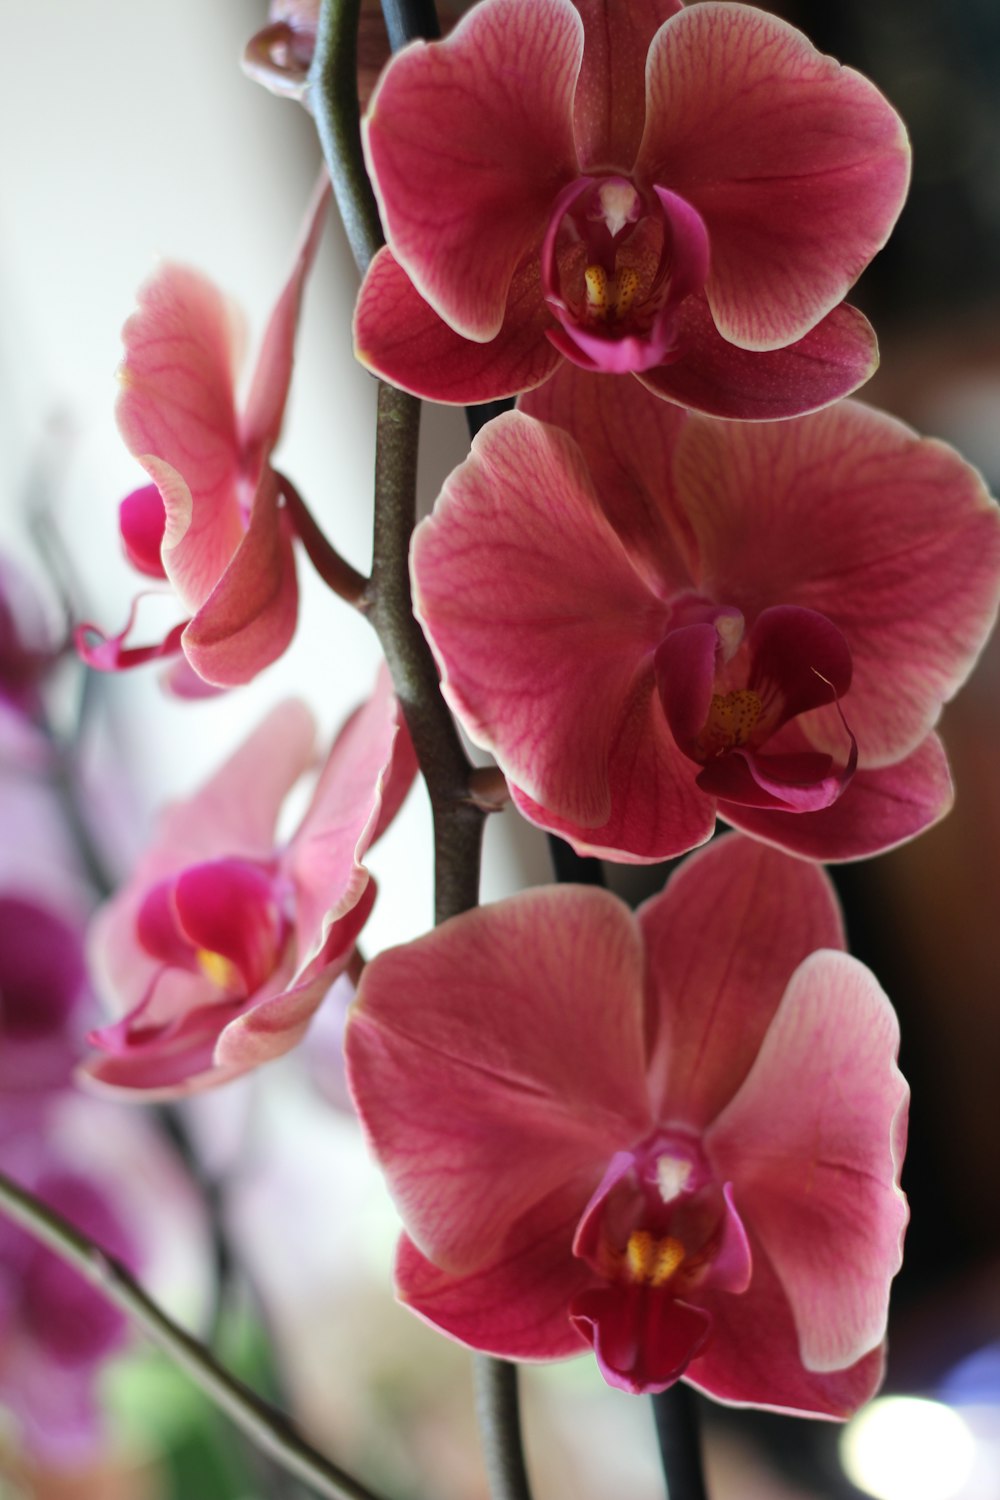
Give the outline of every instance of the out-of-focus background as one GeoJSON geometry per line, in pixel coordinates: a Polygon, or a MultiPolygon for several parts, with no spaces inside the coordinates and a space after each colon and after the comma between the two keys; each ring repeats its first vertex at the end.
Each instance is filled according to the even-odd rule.
{"type": "MultiPolygon", "coordinates": [[[[254,344],[282,280],[319,161],[310,119],[243,76],[237,59],[266,16],[264,0],[38,0],[5,8],[0,71],[0,549],[22,565],[58,633],[59,590],[108,631],[124,624],[135,582],[118,549],[117,500],[143,480],[112,420],[120,328],[157,257],[195,264],[243,304],[254,344]]],[[[301,1052],[166,1118],[157,1111],[61,1100],[44,1123],[53,1161],[91,1183],[157,1295],[202,1332],[213,1322],[218,1245],[191,1176],[208,1185],[239,1265],[223,1265],[224,1307],[215,1322],[226,1358],[289,1406],[312,1437],[394,1500],[477,1500],[485,1494],[474,1429],[467,1357],[393,1304],[388,1285],[396,1219],[350,1119],[326,1102],[337,1086],[339,996],[333,998],[301,1052]]],[[[943,724],[960,794],[952,818],[910,847],[839,875],[854,951],[875,969],[900,1011],[914,1103],[907,1177],[914,1218],[894,1302],[888,1398],[851,1430],[713,1408],[706,1413],[712,1500],[839,1500],[860,1490],[889,1500],[995,1500],[1000,1488],[1000,980],[996,935],[1000,886],[1000,649],[994,644],[943,724]]],[[[771,5],[822,47],[872,76],[909,122],[914,144],[914,186],[897,231],[854,297],[878,327],[884,364],[864,396],[949,441],[1000,482],[1000,121],[1000,14],[990,0],[842,0],[771,5]]],[[[242,692],[185,704],[162,693],[156,668],[90,682],[64,663],[45,688],[55,730],[69,735],[83,715],[84,809],[111,871],[123,875],[143,845],[156,804],[192,790],[281,696],[303,693],[330,732],[370,688],[379,656],[369,628],[302,569],[301,625],[289,654],[242,692]]],[[[96,1417],[67,1375],[65,1405],[45,1418],[73,1441],[25,1443],[52,1369],[91,1368],[79,1345],[40,1365],[0,1279],[0,1496],[215,1500],[300,1493],[258,1459],[161,1359],[134,1340],[95,1367],[96,1417]]],[[[342,551],[360,568],[368,564],[375,386],[352,359],[349,316],[357,277],[339,227],[331,221],[308,289],[280,462],[342,551]]],[[[662,1495],[647,1405],[606,1389],[589,1359],[525,1375],[529,1456],[539,1496],[662,1495]]],[[[66,829],[67,804],[18,747],[17,773],[0,763],[0,949],[5,941],[2,901],[29,901],[79,935],[94,891],[66,829]]],[[[431,921],[429,818],[420,788],[370,859],[380,895],[362,942],[367,954],[420,933],[431,921]]],[[[509,811],[489,823],[484,898],[549,878],[545,842],[509,811]]],[[[422,491],[427,505],[467,445],[461,412],[425,410],[422,491]]],[[[20,1161],[30,1124],[22,1116],[0,1129],[0,1162],[20,1161]]],[[[0,1247],[26,1279],[24,1251],[0,1247]]],[[[72,997],[93,1024],[92,996],[72,997]]]]}

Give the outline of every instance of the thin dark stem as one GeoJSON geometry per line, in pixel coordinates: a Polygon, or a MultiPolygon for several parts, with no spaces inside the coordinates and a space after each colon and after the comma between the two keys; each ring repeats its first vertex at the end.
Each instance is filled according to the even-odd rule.
{"type": "Polygon", "coordinates": [[[697,1396],[690,1386],[678,1382],[667,1390],[651,1397],[655,1423],[669,1500],[708,1500],[702,1465],[697,1396]]]}
{"type": "Polygon", "coordinates": [[[357,266],[362,274],[383,242],[377,204],[364,165],[360,134],[360,111],[357,87],[357,38],[360,0],[325,0],[320,9],[316,47],[310,71],[309,98],[338,207],[357,266]]]}
{"type": "Polygon", "coordinates": [[[70,1264],[145,1331],[231,1420],[260,1448],[326,1500],[379,1500],[375,1494],[310,1446],[284,1416],[223,1367],[199,1342],[168,1317],[149,1297],[128,1271],[59,1215],[0,1172],[0,1211],[70,1264]]]}
{"type": "Polygon", "coordinates": [[[297,489],[286,477],[281,476],[281,488],[294,529],[318,575],[334,593],[355,607],[362,607],[369,580],[349,563],[332,545],[316,522],[297,489]]]}
{"type": "Polygon", "coordinates": [[[440,37],[440,28],[434,0],[382,0],[382,10],[391,47],[394,52],[416,39],[432,40],[440,37]]]}
{"type": "Polygon", "coordinates": [[[490,1477],[493,1500],[531,1500],[531,1492],[525,1463],[519,1410],[516,1365],[486,1356],[475,1356],[474,1371],[476,1403],[486,1464],[490,1477]]]}

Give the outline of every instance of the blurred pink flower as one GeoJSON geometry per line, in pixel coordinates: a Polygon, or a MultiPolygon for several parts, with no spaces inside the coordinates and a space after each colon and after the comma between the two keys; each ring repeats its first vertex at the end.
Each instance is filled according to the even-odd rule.
{"type": "Polygon", "coordinates": [[[794,422],[742,424],[684,413],[631,384],[565,367],[548,383],[483,431],[415,536],[412,555],[415,606],[442,670],[444,694],[472,739],[494,753],[523,814],[585,852],[650,862],[681,853],[710,837],[717,814],[755,836],[812,859],[865,857],[915,835],[949,809],[952,785],[934,727],[942,707],[969,673],[995,617],[1000,579],[1000,515],[977,473],[950,449],[851,401],[794,422]]]}
{"type": "Polygon", "coordinates": [[[26,1109],[38,1110],[52,1090],[68,1087],[83,1048],[83,1011],[91,993],[84,959],[82,929],[51,908],[17,890],[0,889],[0,1097],[7,1108],[16,1100],[26,1109]]]}
{"type": "Polygon", "coordinates": [[[122,1017],[89,1038],[102,1052],[85,1064],[84,1077],[104,1088],[169,1098],[227,1080],[287,1051],[297,1043],[334,980],[346,967],[376,894],[361,857],[397,811],[414,776],[415,758],[384,668],[372,698],[348,720],[335,742],[303,819],[287,845],[276,845],[275,825],[284,798],[313,762],[314,721],[304,705],[293,700],[276,708],[250,738],[192,798],[166,809],[150,847],[130,880],[94,920],[92,951],[97,983],[122,1017]]]}
{"type": "Polygon", "coordinates": [[[357,356],[379,374],[425,398],[460,403],[487,401],[538,386],[565,358],[588,370],[634,374],[660,397],[722,416],[761,420],[817,409],[859,387],[878,363],[874,336],[865,319],[841,300],[890,233],[908,188],[909,148],[901,120],[869,81],[817,52],[799,31],[753,7],[727,3],[682,6],[681,0],[532,0],[482,0],[443,43],[410,45],[390,62],[369,105],[364,144],[387,238],[362,287],[355,323],[357,356]]]}
{"type": "Polygon", "coordinates": [[[141,574],[170,583],[190,618],[174,627],[160,643],[142,647],[127,646],[137,606],[121,634],[109,638],[89,622],[77,627],[77,649],[90,666],[111,672],[182,652],[188,666],[175,665],[172,684],[178,693],[197,693],[202,683],[228,688],[248,681],[287,649],[296,625],[298,602],[291,524],[282,503],[282,481],[269,461],[280,434],[292,372],[295,334],[304,284],[316,252],[330,196],[325,175],[316,190],[291,274],[273,310],[242,414],[236,409],[236,378],[245,337],[240,312],[212,283],[193,269],[166,263],[140,290],[138,311],[125,324],[117,418],[122,437],[154,482],[129,494],[120,506],[120,528],[127,558],[141,574]]]}
{"type": "Polygon", "coordinates": [[[895,1065],[899,1029],[891,1007],[870,972],[845,953],[835,898],[824,872],[733,835],[693,857],[636,916],[607,891],[568,886],[536,890],[456,918],[414,943],[383,953],[366,966],[348,1025],[347,1058],[352,1092],[407,1229],[396,1258],[399,1296],[425,1319],[472,1347],[511,1359],[560,1359],[591,1343],[606,1380],[628,1391],[660,1391],[681,1376],[721,1400],[841,1417],[870,1397],[881,1377],[889,1284],[899,1265],[907,1209],[899,1185],[909,1092],[895,1065]]]}

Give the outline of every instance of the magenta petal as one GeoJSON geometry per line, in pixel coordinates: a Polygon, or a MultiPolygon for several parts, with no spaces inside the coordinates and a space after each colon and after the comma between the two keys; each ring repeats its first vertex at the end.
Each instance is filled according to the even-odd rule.
{"type": "Polygon", "coordinates": [[[576,1330],[591,1343],[603,1377],[611,1386],[635,1394],[664,1391],[683,1374],[690,1360],[696,1356],[710,1335],[711,1317],[700,1308],[675,1299],[668,1290],[637,1284],[592,1287],[577,1295],[570,1305],[570,1316],[576,1330]]]}
{"type": "MultiPolygon", "coordinates": [[[[637,930],[627,908],[606,892],[576,887],[549,887],[464,914],[408,945],[384,952],[366,966],[347,1027],[346,1056],[351,1091],[412,1238],[437,1265],[457,1275],[490,1265],[518,1219],[572,1177],[597,1182],[615,1136],[627,1142],[641,1137],[651,1126],[644,1076],[641,949],[637,930]]],[[[590,1194],[587,1188],[580,1195],[577,1216],[590,1194]]]]}
{"type": "Polygon", "coordinates": [[[735,1180],[743,1212],[764,1246],[792,1307],[803,1365],[811,1371],[843,1370],[881,1343],[884,1336],[890,1283],[900,1264],[908,1208],[898,1183],[905,1143],[908,1089],[896,1066],[898,1025],[890,1004],[870,971],[844,953],[816,952],[794,974],[746,1081],[705,1134],[705,1148],[719,1173],[735,1180]]]}
{"type": "Polygon", "coordinates": [[[942,818],[952,806],[953,788],[943,747],[936,735],[931,734],[903,761],[879,770],[858,770],[842,795],[830,807],[804,814],[725,803],[719,806],[720,816],[753,836],[804,857],[828,862],[866,858],[909,840],[942,818]]]}
{"type": "Polygon", "coordinates": [[[806,814],[829,807],[839,798],[854,772],[857,748],[852,745],[851,758],[845,771],[833,771],[831,757],[818,752],[772,755],[736,750],[708,763],[696,780],[702,790],[719,798],[721,815],[725,814],[725,806],[744,806],[806,814]]]}
{"type": "Polygon", "coordinates": [[[763,610],[757,618],[748,636],[751,665],[748,685],[766,700],[773,691],[779,695],[781,709],[773,727],[778,728],[793,717],[843,697],[851,686],[852,662],[850,649],[842,633],[829,619],[813,610],[787,605],[779,605],[763,610]]]}
{"type": "Polygon", "coordinates": [[[745,348],[774,349],[800,338],[842,299],[860,272],[886,240],[903,203],[909,176],[909,150],[904,127],[892,108],[866,79],[817,52],[799,31],[753,7],[690,6],[660,28],[648,57],[646,127],[635,170],[640,179],[669,186],[697,208],[708,226],[713,258],[706,292],[723,337],[745,348]]]}
{"type": "Polygon", "coordinates": [[[686,1370],[684,1379],[717,1400],[733,1405],[769,1408],[776,1411],[844,1419],[876,1393],[884,1373],[884,1349],[875,1349],[847,1368],[822,1374],[805,1369],[799,1350],[797,1330],[787,1298],[763,1248],[751,1232],[750,1243],[754,1276],[747,1291],[737,1298],[727,1293],[706,1292],[702,1300],[712,1319],[712,1337],[686,1370]]]}
{"type": "Polygon", "coordinates": [[[315,257],[330,200],[330,182],[324,169],[315,188],[307,213],[301,241],[296,250],[291,273],[272,312],[258,358],[240,428],[246,473],[254,475],[278,442],[292,371],[295,337],[304,285],[315,257]]]}
{"type": "MultiPolygon", "coordinates": [[[[283,868],[291,876],[296,892],[296,941],[300,966],[323,946],[332,925],[356,904],[370,879],[361,862],[379,823],[384,782],[389,775],[401,722],[387,667],[381,668],[372,698],[347,721],[334,743],[308,809],[283,861],[283,868]]],[[[411,779],[416,767],[404,730],[403,758],[411,779]]],[[[397,807],[410,782],[393,787],[397,807]]]]}
{"type": "Polygon", "coordinates": [[[381,249],[371,263],[360,291],[353,325],[357,358],[379,375],[413,394],[443,403],[477,404],[528,390],[544,381],[562,360],[545,335],[554,320],[542,298],[537,257],[526,259],[514,272],[500,331],[486,343],[474,342],[453,331],[418,293],[407,275],[387,249],[381,249]]]}
{"type": "Polygon", "coordinates": [[[497,1244],[498,1257],[467,1275],[453,1276],[430,1263],[405,1234],[400,1241],[396,1262],[397,1296],[428,1322],[467,1345],[502,1358],[525,1360],[561,1359],[584,1352],[586,1345],[570,1321],[568,1310],[572,1297],[594,1278],[588,1266],[573,1258],[569,1250],[582,1193],[573,1183],[562,1186],[519,1221],[509,1249],[497,1244]]]}
{"type": "Polygon", "coordinates": [[[441,668],[444,695],[474,741],[493,751],[503,771],[538,804],[584,827],[600,827],[612,812],[607,763],[637,699],[645,692],[638,723],[648,716],[649,659],[662,632],[667,610],[638,576],[599,507],[578,448],[561,432],[513,412],[490,423],[476,439],[469,459],[449,477],[432,516],[417,528],[410,553],[415,609],[441,668]]]}
{"type": "Polygon", "coordinates": [[[655,1111],[699,1130],[712,1120],[735,1093],[751,1067],[794,970],[817,947],[843,948],[844,938],[837,902],[830,882],[821,869],[792,860],[751,840],[724,836],[686,861],[671,878],[664,892],[641,906],[638,915],[647,953],[655,1053],[649,1069],[655,1111]]]}
{"type": "Polygon", "coordinates": [[[871,377],[879,363],[875,333],[860,311],[841,303],[801,338],[778,350],[746,351],[724,340],[717,330],[704,295],[689,297],[674,313],[677,356],[669,362],[643,372],[639,379],[649,390],[668,401],[716,417],[757,421],[779,419],[816,411],[854,392],[871,377]]]}
{"type": "Polygon", "coordinates": [[[661,24],[681,9],[681,0],[606,0],[573,0],[583,19],[585,39],[584,56],[574,101],[575,134],[581,167],[630,171],[641,140],[645,116],[645,68],[650,42],[661,24]]]}
{"type": "Polygon", "coordinates": [[[123,543],[128,559],[136,569],[148,576],[166,580],[166,575],[161,558],[161,551],[166,521],[165,509],[157,485],[151,484],[131,492],[121,503],[119,509],[119,522],[123,543]]]}
{"type": "Polygon", "coordinates": [[[193,944],[180,928],[174,898],[176,881],[173,877],[155,882],[143,895],[135,920],[135,932],[142,949],[159,963],[195,971],[197,967],[193,944]]]}
{"type": "Polygon", "coordinates": [[[186,658],[202,678],[219,687],[235,686],[247,682],[282,654],[294,634],[298,610],[298,591],[290,525],[279,503],[279,481],[273,470],[265,469],[252,505],[249,527],[220,580],[185,630],[181,641],[186,658]]]}
{"type": "MultiPolygon", "coordinates": [[[[337,962],[320,967],[280,994],[268,997],[245,1009],[225,1026],[219,1035],[211,1062],[216,1076],[204,1079],[206,1083],[220,1082],[226,1077],[238,1075],[284,1055],[301,1041],[315,1013],[346,964],[348,953],[342,953],[337,962]]],[[[361,923],[368,914],[375,893],[372,886],[370,898],[359,903],[356,909],[361,923]]]]}
{"type": "Polygon", "coordinates": [[[225,958],[239,971],[245,994],[252,994],[269,978],[278,963],[287,931],[276,896],[274,878],[264,867],[241,859],[223,858],[185,868],[175,882],[173,899],[180,927],[195,948],[225,958]]]}
{"type": "Polygon", "coordinates": [[[674,449],[687,418],[678,409],[661,402],[635,382],[584,372],[565,362],[545,384],[519,398],[518,411],[562,428],[581,447],[600,506],[636,566],[654,592],[662,596],[690,589],[696,561],[686,548],[689,529],[679,508],[672,477],[674,449]]]}
{"type": "Polygon", "coordinates": [[[468,13],[443,43],[412,43],[389,63],[373,96],[365,124],[365,151],[390,249],[410,276],[421,295],[457,333],[477,341],[491,340],[500,331],[512,276],[528,250],[541,242],[552,198],[577,169],[572,120],[573,98],[583,50],[583,25],[569,0],[536,0],[527,10],[520,0],[495,0],[468,13]]]}
{"type": "Polygon", "coordinates": [[[724,1210],[721,1238],[713,1253],[707,1276],[700,1286],[707,1290],[716,1290],[739,1294],[744,1293],[750,1284],[753,1272],[752,1253],[747,1233],[733,1200],[733,1184],[728,1182],[723,1187],[724,1210]]]}

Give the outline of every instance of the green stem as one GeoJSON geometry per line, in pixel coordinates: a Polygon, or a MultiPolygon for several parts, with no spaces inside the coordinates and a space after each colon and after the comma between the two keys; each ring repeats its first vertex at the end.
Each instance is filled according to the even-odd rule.
{"type": "Polygon", "coordinates": [[[357,40],[360,0],[324,0],[320,10],[316,47],[310,71],[308,95],[339,210],[356,263],[362,274],[383,242],[377,204],[365,169],[360,134],[360,111],[357,86],[357,40]]]}
{"type": "Polygon", "coordinates": [[[0,1211],[73,1267],[129,1317],[188,1374],[197,1386],[260,1448],[326,1500],[379,1500],[376,1495],[309,1445],[284,1416],[218,1363],[198,1341],[174,1322],[152,1301],[128,1271],[59,1215],[0,1172],[0,1211]]]}

